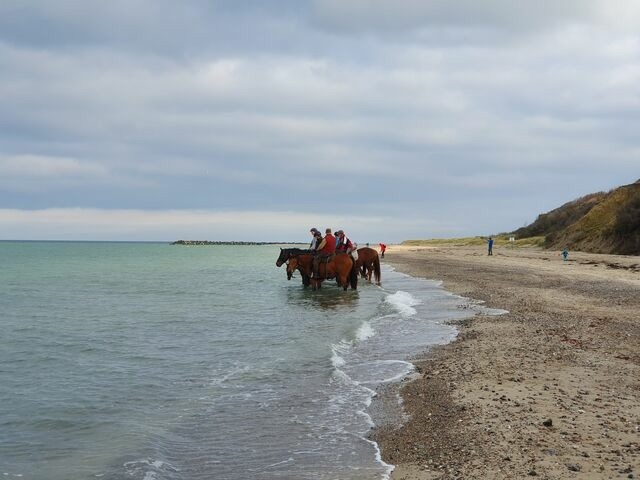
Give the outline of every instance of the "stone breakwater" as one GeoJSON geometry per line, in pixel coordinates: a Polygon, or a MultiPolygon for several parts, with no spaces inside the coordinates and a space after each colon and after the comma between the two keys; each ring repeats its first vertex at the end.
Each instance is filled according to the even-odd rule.
{"type": "Polygon", "coordinates": [[[202,245],[269,245],[292,244],[299,244],[294,242],[259,242],[237,241],[219,241],[197,240],[179,240],[171,243],[171,245],[199,246],[202,245]]]}

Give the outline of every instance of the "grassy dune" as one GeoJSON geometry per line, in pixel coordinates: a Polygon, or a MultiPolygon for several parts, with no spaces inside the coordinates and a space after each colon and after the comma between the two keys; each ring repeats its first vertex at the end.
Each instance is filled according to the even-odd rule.
{"type": "MultiPolygon", "coordinates": [[[[488,237],[474,236],[476,237],[470,237],[443,239],[406,240],[401,243],[402,245],[409,246],[471,246],[486,245],[488,237]]],[[[544,246],[545,236],[540,236],[517,239],[513,242],[509,241],[510,235],[498,235],[493,237],[495,246],[528,247],[540,247],[544,246]]]]}

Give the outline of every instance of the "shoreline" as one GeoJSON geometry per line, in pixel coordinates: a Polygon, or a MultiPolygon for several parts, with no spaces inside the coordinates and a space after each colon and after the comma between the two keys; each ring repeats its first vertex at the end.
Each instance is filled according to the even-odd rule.
{"type": "Polygon", "coordinates": [[[411,419],[403,425],[378,428],[371,437],[379,444],[384,462],[397,466],[390,477],[394,480],[543,478],[556,479],[639,478],[640,470],[640,257],[571,253],[568,262],[563,262],[558,253],[535,248],[494,248],[494,256],[486,256],[486,248],[445,245],[435,247],[389,246],[384,260],[399,271],[416,277],[442,280],[444,288],[456,294],[485,302],[485,307],[509,310],[502,316],[476,316],[460,323],[458,337],[452,342],[432,349],[413,361],[421,377],[401,385],[404,409],[411,419]]]}

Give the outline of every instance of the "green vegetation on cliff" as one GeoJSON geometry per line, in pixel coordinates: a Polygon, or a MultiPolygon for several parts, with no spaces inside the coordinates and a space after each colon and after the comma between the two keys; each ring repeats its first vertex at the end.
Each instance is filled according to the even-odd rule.
{"type": "Polygon", "coordinates": [[[563,248],[600,253],[640,255],[640,180],[633,184],[622,186],[610,191],[591,194],[575,200],[549,212],[542,214],[530,225],[517,230],[513,233],[518,239],[533,236],[545,236],[545,248],[563,248]]]}
{"type": "MultiPolygon", "coordinates": [[[[496,246],[507,245],[515,247],[526,246],[539,246],[552,249],[568,249],[597,253],[640,255],[640,180],[632,184],[619,187],[608,192],[601,192],[589,194],[546,213],[540,214],[534,222],[511,233],[498,234],[493,237],[496,246]],[[510,237],[515,237],[515,242],[510,241],[510,237]]],[[[420,240],[406,240],[401,244],[412,246],[463,246],[486,245],[487,237],[420,240]]]]}

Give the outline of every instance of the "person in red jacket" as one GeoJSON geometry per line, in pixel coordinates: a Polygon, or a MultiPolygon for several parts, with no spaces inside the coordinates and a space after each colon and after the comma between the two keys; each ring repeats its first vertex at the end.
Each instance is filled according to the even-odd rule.
{"type": "Polygon", "coordinates": [[[381,253],[381,257],[384,258],[384,254],[386,249],[386,245],[383,243],[379,243],[379,245],[381,253]]]}
{"type": "Polygon", "coordinates": [[[339,239],[338,244],[335,250],[346,253],[351,253],[354,247],[350,239],[346,236],[342,230],[340,230],[336,233],[339,239]]]}
{"type": "Polygon", "coordinates": [[[316,248],[317,253],[314,258],[313,265],[313,272],[312,277],[316,278],[319,276],[318,271],[318,267],[322,258],[326,259],[331,255],[335,253],[336,245],[336,239],[332,232],[331,228],[326,228],[325,235],[320,243],[316,248]]]}

